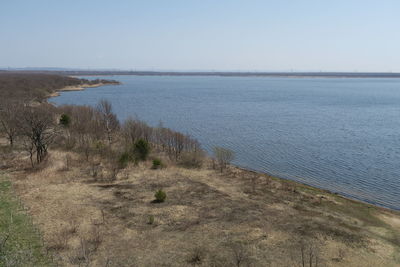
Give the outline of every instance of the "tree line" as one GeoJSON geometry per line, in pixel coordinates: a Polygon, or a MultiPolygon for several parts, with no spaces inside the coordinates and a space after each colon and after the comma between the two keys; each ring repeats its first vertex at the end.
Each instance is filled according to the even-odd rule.
{"type": "Polygon", "coordinates": [[[30,154],[31,165],[40,164],[46,157],[50,144],[58,145],[70,150],[74,149],[83,153],[88,161],[93,154],[103,150],[108,150],[105,154],[116,153],[120,155],[130,150],[140,140],[149,144],[151,148],[168,156],[170,160],[188,165],[199,166],[204,153],[198,141],[190,136],[172,130],[161,125],[152,127],[137,118],[131,117],[121,123],[113,111],[111,103],[106,100],[101,100],[95,107],[85,106],[67,105],[56,107],[46,103],[38,105],[32,105],[18,101],[3,101],[0,105],[0,122],[2,131],[8,140],[10,146],[13,147],[17,141],[30,154]]]}
{"type": "Polygon", "coordinates": [[[5,100],[18,100],[43,102],[46,97],[57,90],[69,86],[79,86],[85,84],[112,83],[118,83],[117,81],[111,80],[89,80],[53,74],[22,72],[13,72],[5,71],[0,73],[0,99],[5,100]]]}

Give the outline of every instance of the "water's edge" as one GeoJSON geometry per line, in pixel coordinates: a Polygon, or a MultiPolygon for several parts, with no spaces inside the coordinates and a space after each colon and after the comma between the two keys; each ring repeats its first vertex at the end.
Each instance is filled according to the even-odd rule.
{"type": "MultiPolygon", "coordinates": [[[[279,179],[292,182],[301,185],[313,188],[333,195],[337,195],[342,197],[348,200],[354,201],[368,205],[372,205],[372,206],[387,210],[400,211],[400,208],[395,207],[390,205],[383,205],[377,202],[350,195],[343,192],[337,191],[332,191],[321,186],[297,180],[296,178],[292,178],[278,175],[269,173],[268,171],[262,171],[238,164],[230,164],[240,169],[248,172],[255,173],[262,175],[267,175],[279,179]]],[[[68,94],[74,90],[66,91],[62,89],[57,90],[57,94],[52,95],[47,98],[48,103],[53,104],[51,105],[57,106],[57,104],[51,102],[51,99],[56,98],[63,94],[68,94]]],[[[102,84],[95,87],[105,86],[109,86],[111,84],[102,84]]],[[[212,156],[206,151],[208,158],[212,156]]],[[[88,88],[82,88],[84,89],[79,89],[79,91],[85,90],[88,88]]],[[[316,79],[321,79],[321,77],[316,77],[316,79]]]]}

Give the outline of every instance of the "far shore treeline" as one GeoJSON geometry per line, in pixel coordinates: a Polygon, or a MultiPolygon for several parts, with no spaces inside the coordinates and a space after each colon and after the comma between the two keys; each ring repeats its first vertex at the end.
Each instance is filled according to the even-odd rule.
{"type": "Polygon", "coordinates": [[[27,69],[18,69],[18,73],[31,73],[54,74],[73,76],[94,76],[117,75],[149,76],[210,76],[233,77],[265,77],[310,78],[400,78],[400,73],[394,72],[322,72],[324,71],[316,72],[298,72],[294,71],[286,72],[273,72],[251,71],[172,71],[142,71],[120,70],[77,70],[71,69],[49,70],[31,70],[27,69]]]}
{"type": "Polygon", "coordinates": [[[2,102],[7,101],[31,101],[42,102],[50,95],[58,90],[68,86],[76,86],[98,84],[105,84],[110,83],[114,84],[119,82],[112,80],[104,80],[96,79],[90,80],[84,79],[80,79],[72,77],[53,74],[45,73],[14,72],[13,72],[0,72],[0,98],[2,102]]]}

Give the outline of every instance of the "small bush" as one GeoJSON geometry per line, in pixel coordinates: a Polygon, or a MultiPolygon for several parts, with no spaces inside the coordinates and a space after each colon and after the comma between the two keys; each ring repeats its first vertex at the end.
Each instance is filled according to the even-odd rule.
{"type": "Polygon", "coordinates": [[[109,181],[112,181],[116,179],[118,174],[121,170],[126,168],[131,157],[130,157],[129,153],[125,152],[121,154],[118,153],[110,150],[108,151],[107,160],[107,168],[108,166],[110,176],[109,177],[109,181]]]}
{"type": "Polygon", "coordinates": [[[150,215],[148,218],[148,223],[149,225],[153,225],[154,223],[154,215],[150,215]]]}
{"type": "Polygon", "coordinates": [[[159,159],[154,159],[153,162],[152,169],[159,169],[163,167],[162,161],[159,159]]]}
{"type": "Polygon", "coordinates": [[[193,249],[193,250],[190,254],[187,261],[189,264],[194,266],[198,265],[202,265],[203,262],[206,257],[206,252],[204,248],[200,247],[197,247],[193,249]]]}
{"type": "Polygon", "coordinates": [[[149,143],[145,140],[143,139],[139,139],[139,140],[135,142],[133,150],[135,156],[140,160],[145,161],[147,158],[150,152],[150,147],[149,143]]]}
{"type": "Polygon", "coordinates": [[[154,196],[155,196],[156,199],[155,200],[156,203],[161,203],[165,201],[166,197],[166,193],[160,189],[160,190],[157,191],[154,196]]]}
{"type": "Polygon", "coordinates": [[[63,127],[67,127],[69,126],[71,121],[70,116],[66,114],[62,114],[59,121],[60,125],[65,126],[63,127]]]}

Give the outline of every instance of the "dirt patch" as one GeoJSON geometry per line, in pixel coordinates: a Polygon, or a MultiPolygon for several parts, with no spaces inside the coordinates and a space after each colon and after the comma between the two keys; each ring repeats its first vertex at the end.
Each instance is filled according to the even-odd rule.
{"type": "Polygon", "coordinates": [[[391,215],[387,214],[382,214],[378,217],[380,218],[386,223],[392,226],[393,228],[400,229],[400,217],[398,216],[391,215]]]}

